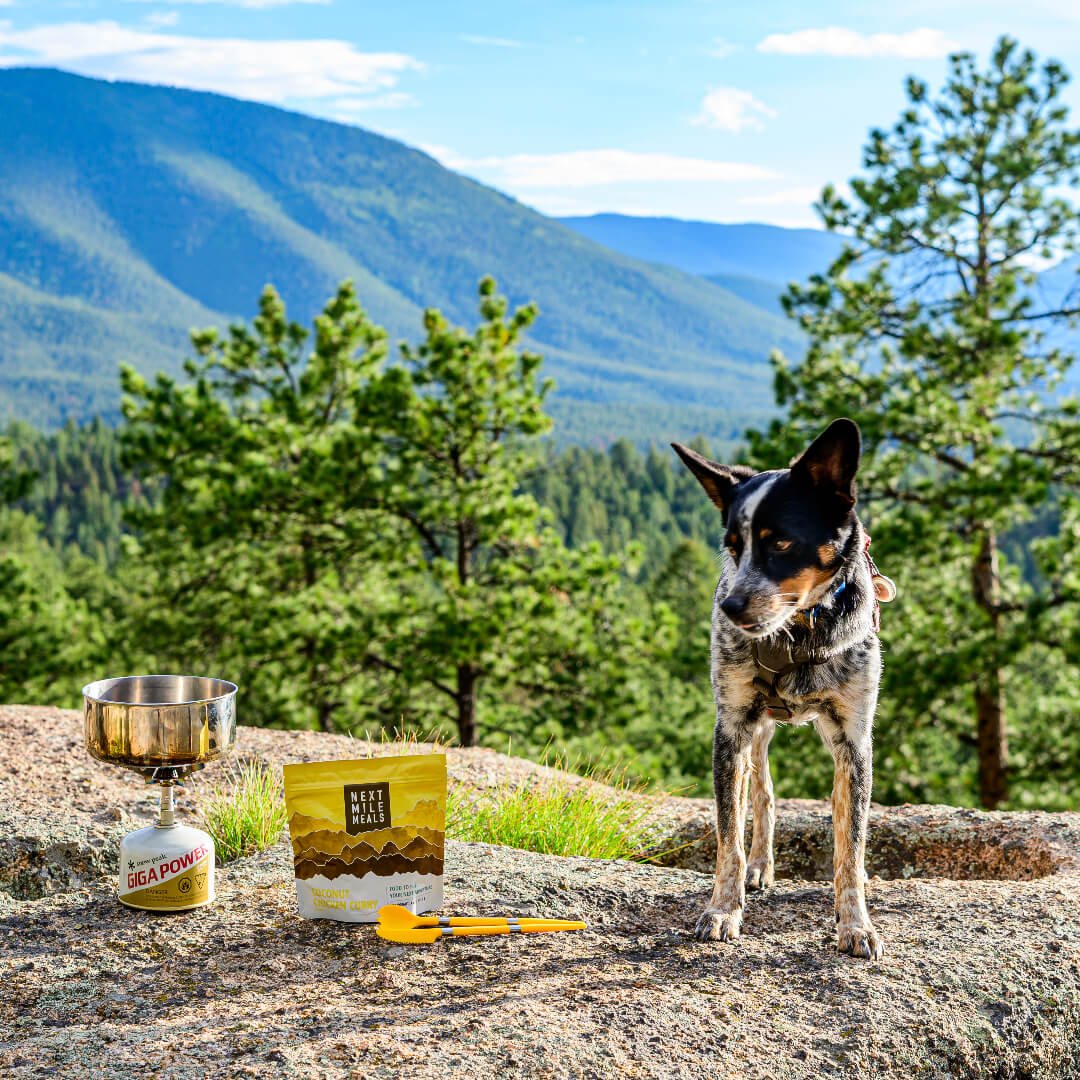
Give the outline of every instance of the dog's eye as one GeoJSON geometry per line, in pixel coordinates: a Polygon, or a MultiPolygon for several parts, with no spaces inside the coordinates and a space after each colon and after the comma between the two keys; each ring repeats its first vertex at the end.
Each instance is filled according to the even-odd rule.
{"type": "Polygon", "coordinates": [[[790,539],[773,539],[771,543],[772,550],[778,553],[786,552],[792,548],[794,541],[790,539]]]}

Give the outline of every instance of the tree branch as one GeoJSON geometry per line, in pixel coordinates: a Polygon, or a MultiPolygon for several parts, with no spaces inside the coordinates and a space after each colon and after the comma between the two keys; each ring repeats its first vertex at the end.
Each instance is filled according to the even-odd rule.
{"type": "MultiPolygon", "coordinates": [[[[375,666],[402,676],[406,675],[405,669],[370,652],[365,655],[366,661],[375,666]]],[[[455,700],[457,699],[457,691],[439,680],[427,677],[424,681],[455,700]]]]}
{"type": "Polygon", "coordinates": [[[898,441],[915,449],[928,453],[938,461],[958,471],[969,472],[971,467],[968,463],[942,450],[924,448],[915,436],[899,432],[893,432],[894,436],[898,441]]]}
{"type": "Polygon", "coordinates": [[[992,609],[993,613],[1002,614],[1024,611],[1033,614],[1046,610],[1059,607],[1069,603],[1075,603],[1079,598],[1075,594],[1056,592],[1046,599],[1040,598],[1026,602],[1013,602],[995,605],[992,609]]]}
{"type": "Polygon", "coordinates": [[[427,545],[431,556],[440,559],[443,555],[442,548],[433,532],[413,512],[403,508],[396,508],[395,512],[406,521],[413,526],[427,545]]]}

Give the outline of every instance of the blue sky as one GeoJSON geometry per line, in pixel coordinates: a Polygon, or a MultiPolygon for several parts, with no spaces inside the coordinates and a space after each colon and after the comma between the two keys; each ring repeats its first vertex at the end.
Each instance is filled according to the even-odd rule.
{"type": "MultiPolygon", "coordinates": [[[[965,48],[985,55],[998,34],[1009,32],[1044,56],[1055,56],[1080,76],[1080,0],[953,0],[900,0],[888,5],[860,3],[720,3],[713,0],[540,2],[295,0],[0,0],[0,65],[32,63],[101,76],[216,90],[378,130],[428,150],[444,162],[551,214],[590,213],[605,210],[721,221],[765,221],[785,225],[814,225],[811,203],[825,181],[842,182],[856,171],[868,128],[891,123],[903,103],[903,80],[910,72],[937,84],[949,52],[965,48]]],[[[1067,100],[1080,113],[1080,90],[1072,85],[1067,100]]]]}

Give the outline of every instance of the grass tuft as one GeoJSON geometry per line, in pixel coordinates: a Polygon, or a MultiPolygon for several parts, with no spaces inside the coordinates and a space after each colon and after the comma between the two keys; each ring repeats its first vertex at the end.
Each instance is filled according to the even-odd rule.
{"type": "Polygon", "coordinates": [[[287,818],[280,772],[257,760],[247,760],[238,765],[226,766],[224,782],[211,789],[204,801],[203,826],[214,840],[219,861],[225,863],[270,847],[277,843],[287,823],[287,818]]]}
{"type": "Polygon", "coordinates": [[[643,787],[628,785],[622,776],[593,774],[586,778],[609,786],[607,790],[566,780],[537,779],[516,784],[505,783],[496,790],[482,791],[460,787],[450,789],[447,813],[447,835],[459,840],[477,841],[553,855],[643,861],[654,859],[663,837],[653,822],[653,812],[662,795],[647,795],[643,787]]]}
{"type": "MultiPolygon", "coordinates": [[[[491,790],[453,784],[448,790],[447,835],[459,840],[484,842],[547,854],[613,860],[652,861],[663,853],[664,834],[654,823],[654,812],[664,793],[649,793],[644,785],[630,784],[623,773],[589,771],[583,778],[538,776],[516,783],[506,782],[491,790]]],[[[219,861],[225,863],[275,845],[288,825],[280,772],[255,759],[226,767],[224,777],[203,799],[202,826],[213,836],[219,861]]],[[[419,739],[399,736],[381,740],[381,754],[417,752],[419,739]]],[[[554,761],[555,769],[569,770],[566,762],[554,761]]]]}
{"type": "Polygon", "coordinates": [[[373,732],[369,729],[365,729],[362,734],[350,733],[350,737],[364,740],[377,749],[369,754],[360,754],[361,757],[403,756],[428,753],[445,754],[451,744],[446,741],[442,732],[437,729],[426,730],[402,725],[391,729],[380,728],[373,732]]]}

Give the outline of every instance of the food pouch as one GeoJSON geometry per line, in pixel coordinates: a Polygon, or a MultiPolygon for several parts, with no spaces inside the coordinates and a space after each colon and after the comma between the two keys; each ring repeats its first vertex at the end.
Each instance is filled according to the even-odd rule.
{"type": "Polygon", "coordinates": [[[303,917],[359,922],[376,922],[378,908],[385,904],[399,904],[419,914],[442,906],[446,794],[446,755],[430,754],[291,764],[284,765],[285,798],[293,850],[299,911],[303,917]]]}

